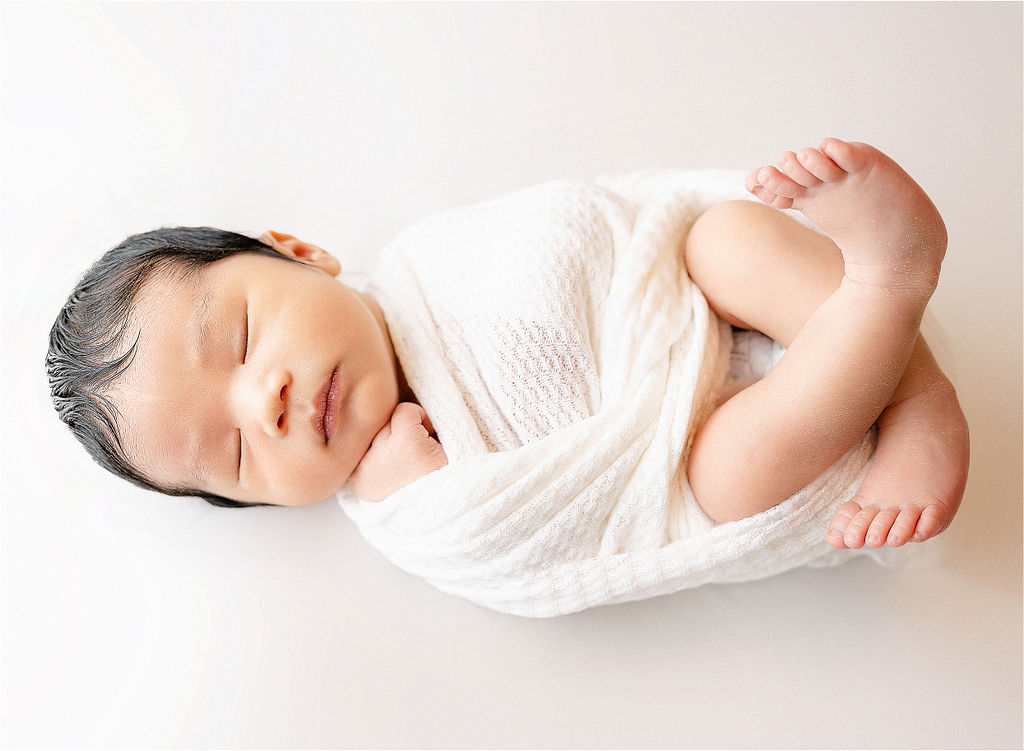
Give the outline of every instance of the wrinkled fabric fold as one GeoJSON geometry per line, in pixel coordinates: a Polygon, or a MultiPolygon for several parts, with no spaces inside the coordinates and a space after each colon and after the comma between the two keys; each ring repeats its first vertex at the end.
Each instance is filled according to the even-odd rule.
{"type": "Polygon", "coordinates": [[[727,385],[733,337],[729,326],[717,319],[686,272],[682,250],[688,231],[701,212],[718,201],[746,197],[739,173],[716,171],[652,171],[585,181],[554,181],[427,218],[405,231],[385,248],[367,289],[382,306],[405,377],[429,415],[450,463],[378,503],[362,502],[343,490],[338,500],[366,539],[396,565],[445,591],[497,610],[527,616],[554,616],[600,605],[659,595],[710,582],[742,581],[768,576],[817,560],[830,551],[823,538],[829,517],[859,486],[875,443],[870,434],[820,477],[777,506],[749,519],[717,526],[699,508],[686,480],[686,459],[694,436],[727,385]]]}

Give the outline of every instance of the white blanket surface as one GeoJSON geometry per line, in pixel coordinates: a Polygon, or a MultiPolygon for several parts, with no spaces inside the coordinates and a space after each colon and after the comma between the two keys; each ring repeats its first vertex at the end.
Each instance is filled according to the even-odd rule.
{"type": "Polygon", "coordinates": [[[823,540],[829,518],[860,484],[875,443],[871,434],[816,480],[773,509],[741,521],[716,526],[699,508],[686,479],[686,460],[693,437],[729,383],[732,329],[716,318],[685,270],[681,249],[691,224],[710,204],[745,197],[741,173],[714,171],[650,171],[588,181],[554,181],[430,217],[408,229],[385,248],[367,289],[381,304],[407,381],[431,419],[450,463],[378,503],[362,502],[344,490],[338,500],[367,540],[393,563],[441,589],[493,609],[526,616],[555,616],[595,606],[664,594],[710,582],[735,582],[769,576],[811,562],[838,559],[823,540]]]}

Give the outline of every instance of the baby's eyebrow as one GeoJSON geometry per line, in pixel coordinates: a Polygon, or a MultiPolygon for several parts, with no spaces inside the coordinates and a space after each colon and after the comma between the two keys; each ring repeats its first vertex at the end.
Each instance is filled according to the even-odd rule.
{"type": "Polygon", "coordinates": [[[190,430],[188,440],[188,449],[185,457],[187,462],[189,487],[196,489],[202,489],[206,487],[209,477],[209,469],[205,462],[198,431],[190,430]]]}
{"type": "Polygon", "coordinates": [[[199,300],[191,317],[188,326],[190,344],[194,342],[194,346],[191,351],[201,363],[209,341],[212,328],[212,323],[210,317],[210,310],[211,294],[207,291],[199,300]]]}
{"type": "MultiPolygon", "coordinates": [[[[206,359],[213,326],[210,314],[212,295],[208,289],[198,300],[188,323],[186,335],[190,353],[201,366],[206,359]]],[[[189,486],[195,489],[204,489],[208,487],[211,473],[202,442],[202,427],[189,429],[186,458],[189,486]]]]}

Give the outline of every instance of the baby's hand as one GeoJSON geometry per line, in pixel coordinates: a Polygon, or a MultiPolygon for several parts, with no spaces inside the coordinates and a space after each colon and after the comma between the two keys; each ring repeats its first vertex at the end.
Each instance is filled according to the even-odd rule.
{"type": "Polygon", "coordinates": [[[397,405],[389,422],[378,433],[349,479],[358,498],[368,501],[379,501],[423,476],[444,466],[448,463],[446,454],[438,441],[430,435],[433,429],[426,411],[418,404],[403,402],[397,405]]]}

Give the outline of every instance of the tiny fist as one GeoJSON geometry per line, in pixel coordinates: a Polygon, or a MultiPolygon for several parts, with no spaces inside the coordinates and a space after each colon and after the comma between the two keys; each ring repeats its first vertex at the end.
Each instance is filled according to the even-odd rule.
{"type": "Polygon", "coordinates": [[[355,492],[362,500],[375,501],[383,499],[419,478],[443,467],[449,462],[441,444],[428,434],[429,421],[423,408],[414,403],[399,403],[393,412],[391,419],[378,433],[353,473],[351,478],[355,492]]]}
{"type": "Polygon", "coordinates": [[[418,404],[410,402],[400,402],[396,406],[393,412],[391,423],[394,427],[396,424],[409,425],[421,425],[426,417],[426,411],[418,404]]]}

